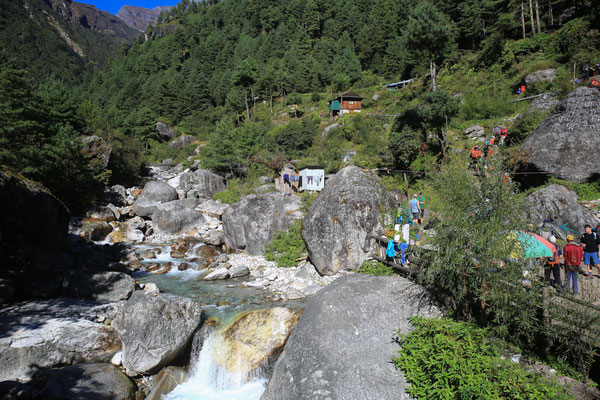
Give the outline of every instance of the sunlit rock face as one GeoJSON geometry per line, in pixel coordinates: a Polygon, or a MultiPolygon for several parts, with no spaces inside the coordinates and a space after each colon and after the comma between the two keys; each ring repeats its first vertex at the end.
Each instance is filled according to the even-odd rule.
{"type": "Polygon", "coordinates": [[[288,308],[279,307],[275,308],[252,311],[243,314],[225,330],[215,337],[215,344],[213,348],[213,358],[216,363],[226,368],[231,373],[238,374],[249,374],[276,353],[283,346],[300,317],[300,311],[288,308]]]}

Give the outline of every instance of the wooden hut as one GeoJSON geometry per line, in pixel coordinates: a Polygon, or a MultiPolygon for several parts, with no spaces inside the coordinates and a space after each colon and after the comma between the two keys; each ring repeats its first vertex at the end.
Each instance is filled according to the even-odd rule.
{"type": "Polygon", "coordinates": [[[350,113],[361,112],[361,102],[364,98],[352,92],[347,92],[342,94],[336,98],[329,100],[329,111],[332,116],[338,115],[341,113],[349,114],[350,113]]]}

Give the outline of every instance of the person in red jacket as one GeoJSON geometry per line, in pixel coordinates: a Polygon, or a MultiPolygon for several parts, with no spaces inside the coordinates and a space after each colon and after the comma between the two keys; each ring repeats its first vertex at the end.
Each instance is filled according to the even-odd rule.
{"type": "Polygon", "coordinates": [[[566,275],[566,287],[569,288],[569,283],[572,278],[572,287],[575,294],[579,293],[578,292],[578,280],[577,276],[581,263],[583,259],[583,251],[582,247],[574,243],[573,242],[574,238],[572,235],[568,235],[566,239],[568,244],[564,247],[563,252],[566,275]]]}

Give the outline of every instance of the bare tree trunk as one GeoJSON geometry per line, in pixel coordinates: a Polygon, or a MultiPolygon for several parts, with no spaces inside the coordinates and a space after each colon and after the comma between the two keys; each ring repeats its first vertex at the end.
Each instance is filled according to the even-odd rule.
{"type": "Polygon", "coordinates": [[[525,19],[524,16],[524,7],[523,0],[521,2],[521,18],[522,32],[522,36],[524,40],[526,37],[525,19]]]}
{"type": "Polygon", "coordinates": [[[533,12],[533,7],[532,0],[529,0],[530,17],[532,29],[533,38],[534,37],[536,36],[536,31],[533,12]]]}
{"type": "Polygon", "coordinates": [[[244,88],[244,95],[246,111],[247,115],[247,119],[248,121],[250,120],[249,109],[247,97],[247,90],[248,89],[244,88]]]}
{"type": "Polygon", "coordinates": [[[537,25],[537,31],[539,35],[541,32],[540,17],[539,8],[539,4],[538,0],[535,0],[536,15],[537,25]]]}
{"type": "Polygon", "coordinates": [[[430,61],[430,72],[432,80],[432,89],[434,92],[437,88],[436,77],[437,74],[435,61],[430,61]]]}
{"type": "Polygon", "coordinates": [[[269,91],[270,101],[270,112],[273,113],[273,97],[272,88],[269,89],[270,93],[269,91]]]}
{"type": "Polygon", "coordinates": [[[251,92],[253,107],[253,112],[256,117],[256,105],[255,96],[256,98],[253,87],[251,88],[251,92]]]}
{"type": "Polygon", "coordinates": [[[553,27],[554,25],[553,13],[552,8],[552,0],[548,0],[548,4],[550,17],[550,26],[553,27]]]}

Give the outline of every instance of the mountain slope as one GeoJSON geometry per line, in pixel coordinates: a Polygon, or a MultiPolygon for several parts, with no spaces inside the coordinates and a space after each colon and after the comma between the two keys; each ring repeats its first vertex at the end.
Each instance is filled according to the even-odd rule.
{"type": "Polygon", "coordinates": [[[67,0],[19,0],[5,2],[0,13],[0,51],[5,58],[12,59],[16,65],[28,71],[29,75],[37,80],[52,76],[71,82],[79,82],[84,71],[88,69],[105,65],[109,58],[116,54],[123,42],[131,42],[139,33],[114,16],[106,12],[97,10],[96,7],[67,0]]]}
{"type": "Polygon", "coordinates": [[[173,7],[169,6],[159,6],[152,9],[147,9],[147,8],[125,5],[115,14],[130,27],[143,32],[147,29],[148,25],[157,21],[158,17],[162,11],[167,11],[173,7]]]}

